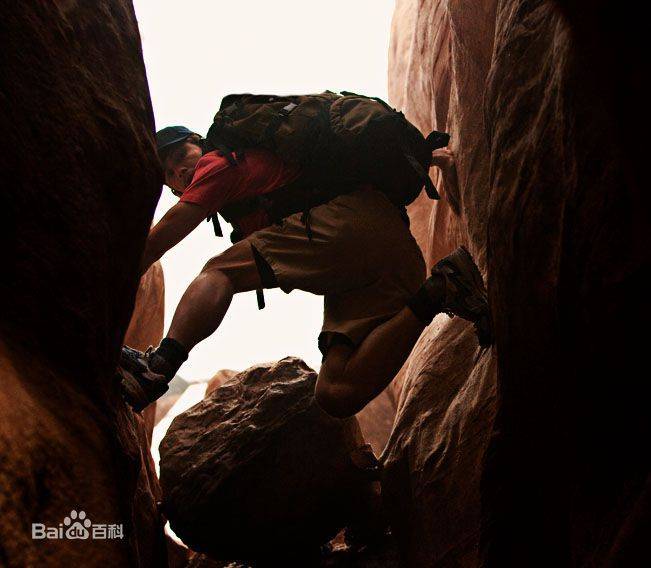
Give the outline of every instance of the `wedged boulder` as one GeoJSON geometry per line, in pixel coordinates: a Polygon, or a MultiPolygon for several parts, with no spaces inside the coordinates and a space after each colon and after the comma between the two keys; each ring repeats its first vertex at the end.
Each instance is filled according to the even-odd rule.
{"type": "MultiPolygon", "coordinates": [[[[258,560],[280,556],[286,563],[293,552],[297,557],[311,554],[345,526],[371,513],[367,507],[376,496],[377,489],[359,457],[368,457],[356,418],[340,420],[328,415],[317,406],[313,397],[316,373],[297,358],[286,358],[274,363],[255,366],[235,376],[194,407],[175,418],[160,446],[161,460],[161,483],[164,495],[164,509],[176,534],[191,548],[221,560],[235,559],[258,560]]],[[[369,465],[377,463],[372,456],[369,465]]]]}

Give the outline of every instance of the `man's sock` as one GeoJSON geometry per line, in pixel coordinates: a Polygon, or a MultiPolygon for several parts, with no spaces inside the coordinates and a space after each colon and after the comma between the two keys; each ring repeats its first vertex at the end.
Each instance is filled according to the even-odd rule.
{"type": "Polygon", "coordinates": [[[437,274],[432,274],[423,284],[413,297],[408,301],[407,305],[420,321],[426,325],[429,325],[435,316],[441,312],[442,305],[445,298],[445,288],[446,284],[444,276],[437,274]]]}
{"type": "Polygon", "coordinates": [[[152,371],[164,375],[168,382],[175,376],[179,368],[188,359],[188,352],[180,343],[173,339],[165,337],[151,355],[149,359],[149,366],[152,371]]]}

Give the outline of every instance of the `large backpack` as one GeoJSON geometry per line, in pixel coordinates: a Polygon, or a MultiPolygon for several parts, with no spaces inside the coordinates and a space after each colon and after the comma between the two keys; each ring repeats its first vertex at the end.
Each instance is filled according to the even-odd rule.
{"type": "Polygon", "coordinates": [[[439,196],[428,174],[432,150],[448,145],[449,135],[435,131],[426,137],[400,113],[381,100],[344,91],[340,94],[327,91],[321,94],[288,96],[235,94],[224,97],[207,135],[207,150],[217,149],[231,160],[246,148],[257,147],[271,150],[286,162],[300,166],[301,178],[291,188],[280,188],[261,198],[229,205],[220,212],[226,220],[236,225],[237,218],[262,205],[267,208],[275,222],[288,215],[323,203],[364,183],[371,183],[398,206],[408,205],[418,196],[424,186],[429,197],[437,200],[439,196]]]}

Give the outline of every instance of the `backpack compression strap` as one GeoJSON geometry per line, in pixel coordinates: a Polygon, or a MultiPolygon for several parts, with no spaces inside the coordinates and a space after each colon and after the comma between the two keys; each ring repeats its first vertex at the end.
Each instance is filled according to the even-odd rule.
{"type": "MultiPolygon", "coordinates": [[[[231,166],[235,166],[238,164],[237,160],[243,155],[241,154],[235,153],[235,157],[233,157],[233,151],[224,145],[216,145],[204,138],[201,145],[203,155],[210,151],[216,150],[223,155],[231,166]]],[[[207,217],[207,222],[212,222],[215,235],[218,237],[223,237],[223,232],[217,215],[216,213],[207,217]]],[[[266,304],[265,303],[264,293],[262,289],[258,289],[256,292],[256,296],[258,308],[260,310],[264,309],[266,304]]]]}
{"type": "MultiPolygon", "coordinates": [[[[230,166],[236,166],[238,163],[237,158],[241,157],[237,154],[233,158],[233,151],[224,145],[216,145],[207,139],[202,139],[200,145],[203,155],[211,151],[217,150],[223,157],[225,157],[230,166]]],[[[223,233],[217,214],[214,214],[207,217],[206,222],[212,222],[215,236],[219,237],[223,237],[223,233]]]]}

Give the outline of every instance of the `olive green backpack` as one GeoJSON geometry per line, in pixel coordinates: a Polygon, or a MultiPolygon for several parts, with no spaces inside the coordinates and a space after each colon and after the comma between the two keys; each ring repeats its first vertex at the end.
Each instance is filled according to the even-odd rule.
{"type": "Polygon", "coordinates": [[[432,150],[448,145],[449,135],[435,131],[426,137],[400,113],[381,100],[344,91],[340,94],[327,91],[321,94],[290,96],[236,94],[225,97],[208,132],[205,151],[217,149],[236,165],[237,159],[247,148],[258,147],[274,151],[282,160],[300,167],[301,177],[290,187],[280,188],[266,195],[226,206],[220,214],[237,228],[237,219],[256,209],[265,208],[274,222],[294,213],[304,210],[309,233],[309,209],[365,183],[370,183],[386,194],[397,207],[406,206],[416,198],[424,186],[429,197],[437,200],[439,196],[428,174],[432,150]]]}

